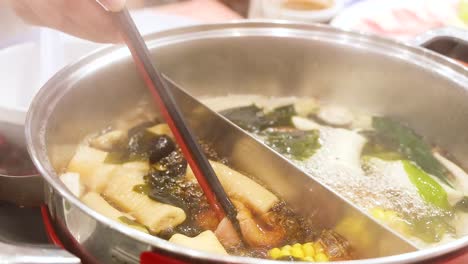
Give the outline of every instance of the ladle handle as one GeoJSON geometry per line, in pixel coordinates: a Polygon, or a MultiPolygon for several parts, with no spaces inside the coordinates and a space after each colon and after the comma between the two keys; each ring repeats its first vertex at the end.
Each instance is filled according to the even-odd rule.
{"type": "Polygon", "coordinates": [[[213,209],[220,221],[226,216],[237,229],[240,235],[240,228],[236,217],[237,213],[236,209],[221,184],[197,140],[196,136],[188,125],[180,108],[171,91],[179,87],[169,88],[166,80],[163,76],[154,66],[151,60],[151,55],[128,10],[125,7],[122,11],[113,13],[113,17],[131,53],[137,68],[149,91],[151,96],[174,135],[175,139],[186,159],[207,199],[208,203],[213,209]]]}
{"type": "Polygon", "coordinates": [[[428,31],[409,41],[409,44],[420,46],[424,47],[456,60],[463,62],[465,66],[467,66],[468,60],[468,31],[453,27],[446,27],[428,31]]]}

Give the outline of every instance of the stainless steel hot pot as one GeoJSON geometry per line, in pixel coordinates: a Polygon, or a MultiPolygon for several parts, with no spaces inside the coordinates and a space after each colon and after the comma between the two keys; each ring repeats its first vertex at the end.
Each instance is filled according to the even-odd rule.
{"type": "MultiPolygon", "coordinates": [[[[195,26],[155,34],[147,38],[155,62],[166,75],[187,89],[194,96],[252,93],[279,96],[313,96],[363,110],[394,116],[406,122],[434,142],[450,151],[464,166],[468,166],[468,71],[454,61],[426,49],[371,36],[343,31],[325,26],[278,23],[243,22],[237,23],[195,26]]],[[[86,207],[63,186],[56,176],[67,163],[79,141],[86,135],[103,128],[120,113],[127,111],[147,92],[134,67],[128,51],[123,47],[112,47],[95,53],[64,69],[43,87],[32,103],[26,124],[26,137],[33,160],[46,181],[45,200],[59,235],[66,245],[88,262],[106,262],[129,263],[138,262],[141,251],[151,251],[189,262],[259,263],[258,259],[229,256],[221,257],[177,246],[160,239],[117,224],[86,207]]],[[[468,236],[454,242],[430,249],[399,255],[362,261],[362,263],[393,263],[425,261],[448,253],[468,249],[468,236]]],[[[457,54],[456,38],[439,39],[440,35],[418,39],[440,49],[448,49],[457,54]]],[[[73,261],[62,256],[63,261],[73,261]]]]}

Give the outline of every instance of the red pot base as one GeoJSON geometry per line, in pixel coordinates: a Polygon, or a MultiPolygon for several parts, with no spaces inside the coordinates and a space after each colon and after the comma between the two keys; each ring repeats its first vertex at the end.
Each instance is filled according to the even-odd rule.
{"type": "MultiPolygon", "coordinates": [[[[140,264],[153,264],[157,263],[172,264],[188,264],[186,262],[160,254],[151,251],[141,252],[140,259],[140,264]]],[[[61,248],[65,248],[62,242],[54,229],[47,205],[41,205],[41,212],[43,220],[47,235],[51,243],[61,248]]],[[[464,264],[468,263],[468,248],[466,248],[456,252],[445,255],[432,260],[430,262],[436,264],[464,264]]],[[[429,263],[429,262],[425,261],[420,263],[429,263]]]]}

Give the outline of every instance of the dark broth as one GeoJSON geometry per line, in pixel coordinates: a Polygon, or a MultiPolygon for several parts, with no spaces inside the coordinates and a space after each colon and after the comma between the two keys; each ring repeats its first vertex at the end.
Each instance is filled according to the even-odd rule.
{"type": "MultiPolygon", "coordinates": [[[[150,171],[144,178],[145,184],[134,186],[133,190],[146,195],[156,201],[182,208],[186,212],[187,218],[183,223],[172,229],[165,230],[156,235],[162,238],[167,239],[177,233],[193,237],[206,230],[215,231],[219,223],[214,212],[210,207],[198,183],[185,177],[187,167],[187,163],[180,150],[169,137],[148,133],[147,128],[160,122],[155,122],[136,125],[128,130],[128,141],[115,147],[108,155],[107,163],[120,163],[137,160],[148,161],[150,165],[150,171]]],[[[297,215],[285,202],[281,201],[274,206],[268,213],[268,223],[261,228],[279,228],[284,233],[278,244],[258,247],[250,247],[243,245],[230,247],[226,247],[227,252],[234,255],[264,258],[268,257],[268,252],[271,248],[290,244],[311,242],[326,238],[328,233],[315,228],[305,219],[297,215]]],[[[228,161],[219,156],[208,143],[200,141],[201,146],[208,159],[230,166],[228,161]]],[[[341,239],[343,243],[339,248],[347,248],[340,258],[344,259],[350,258],[349,245],[341,239]]],[[[254,219],[261,218],[251,210],[254,219]]],[[[339,237],[338,233],[333,235],[339,237]]]]}

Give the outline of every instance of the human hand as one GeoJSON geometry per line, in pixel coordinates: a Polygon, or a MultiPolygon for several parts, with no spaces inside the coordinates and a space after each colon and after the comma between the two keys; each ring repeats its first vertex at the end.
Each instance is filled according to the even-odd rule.
{"type": "Polygon", "coordinates": [[[120,42],[121,40],[117,27],[113,24],[110,16],[106,14],[106,10],[115,12],[121,10],[125,5],[126,0],[98,0],[99,2],[92,0],[9,0],[9,4],[13,7],[17,14],[27,22],[33,24],[53,28],[76,36],[98,42],[120,42]]]}

